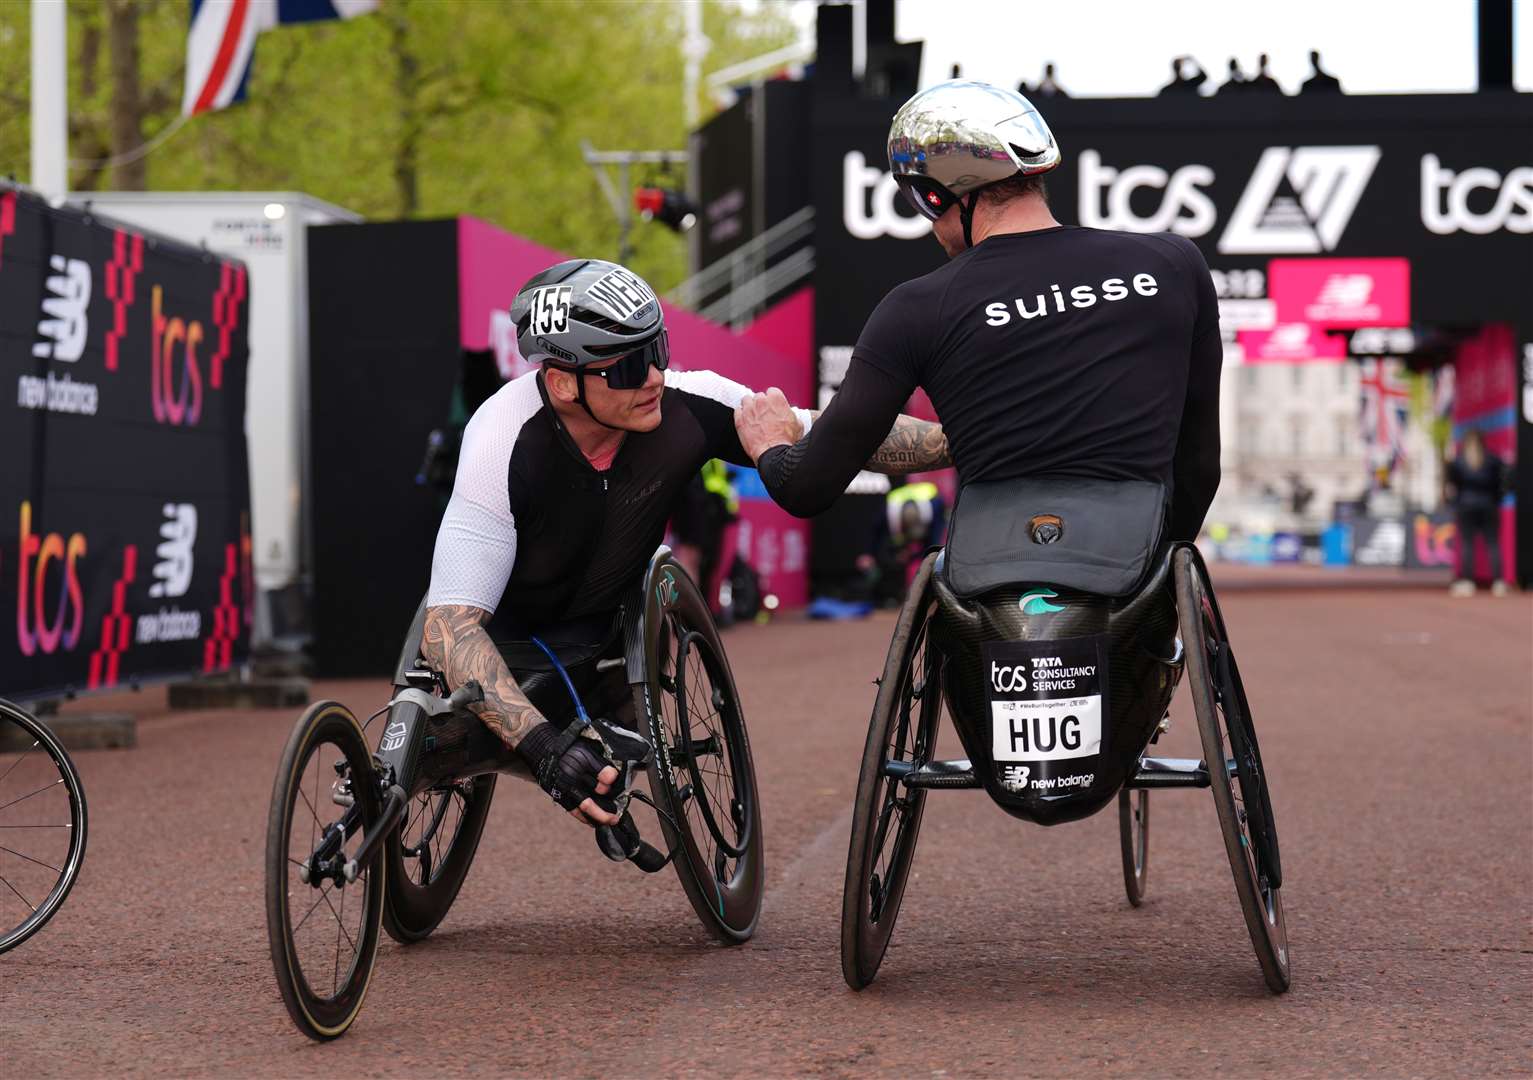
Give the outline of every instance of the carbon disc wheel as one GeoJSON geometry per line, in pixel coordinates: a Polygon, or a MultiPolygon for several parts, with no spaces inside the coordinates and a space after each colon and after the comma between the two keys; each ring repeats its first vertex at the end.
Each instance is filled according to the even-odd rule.
{"type": "Polygon", "coordinates": [[[416,943],[428,937],[447,915],[461,888],[476,853],[493,796],[496,777],[492,774],[440,785],[415,794],[398,831],[384,846],[384,866],[387,878],[387,899],[382,920],[385,931],[400,944],[416,943]]]}

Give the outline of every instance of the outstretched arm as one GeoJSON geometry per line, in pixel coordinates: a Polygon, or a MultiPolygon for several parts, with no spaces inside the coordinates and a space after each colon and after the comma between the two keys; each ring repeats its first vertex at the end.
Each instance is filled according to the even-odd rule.
{"type": "Polygon", "coordinates": [[[768,491],[776,502],[796,516],[808,517],[823,511],[840,495],[857,472],[873,461],[880,471],[908,471],[947,464],[946,452],[936,444],[940,436],[913,419],[896,431],[899,409],[912,391],[870,367],[854,361],[840,390],[820,418],[815,420],[808,435],[797,440],[780,391],[746,398],[735,415],[742,445],[756,463],[768,491]],[[879,456],[886,444],[889,452],[879,456]]]}
{"type": "Polygon", "coordinates": [[[429,664],[444,675],[449,686],[458,687],[470,679],[477,680],[484,691],[484,701],[470,707],[508,747],[516,747],[526,733],[544,719],[519,687],[485,628],[491,613],[479,608],[465,605],[442,605],[428,608],[424,625],[421,652],[429,664]]]}

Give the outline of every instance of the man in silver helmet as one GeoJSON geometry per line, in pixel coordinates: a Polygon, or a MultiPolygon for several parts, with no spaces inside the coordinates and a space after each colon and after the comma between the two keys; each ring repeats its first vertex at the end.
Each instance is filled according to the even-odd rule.
{"type": "MultiPolygon", "coordinates": [[[[455,688],[474,678],[484,688],[484,701],[471,707],[504,742],[518,752],[543,788],[577,819],[592,825],[618,825],[608,794],[618,775],[594,741],[570,736],[564,726],[574,710],[561,685],[548,678],[549,693],[512,675],[499,644],[531,640],[591,640],[579,635],[607,633],[624,596],[641,578],[690,480],[711,457],[749,466],[732,417],[747,388],[707,370],[673,371],[662,307],[650,286],[626,268],[599,260],[576,259],[557,264],[527,281],[510,308],[521,356],[540,368],[505,385],[478,409],[466,428],[454,488],[436,539],[421,647],[422,655],[455,688]]],[[[587,707],[599,716],[630,701],[622,674],[570,670],[587,707]]],[[[891,417],[903,440],[934,438],[932,423],[891,417]]],[[[790,409],[776,392],[794,439],[812,423],[812,413],[790,409]]],[[[898,471],[898,463],[870,454],[869,468],[898,471]]]]}
{"type": "Polygon", "coordinates": [[[913,429],[885,448],[913,471],[936,467],[950,449],[961,483],[1031,476],[1157,481],[1171,491],[1170,536],[1194,539],[1219,481],[1218,397],[1222,351],[1214,289],[1203,256],[1186,237],[1062,227],[1051,213],[1042,176],[1059,164],[1062,154],[1046,122],[1021,94],[976,82],[953,80],[915,94],[895,115],[887,142],[891,171],[910,203],[928,219],[950,262],[891,291],[866,321],[839,392],[806,435],[797,431],[783,403],[760,394],[744,399],[735,417],[742,439],[773,498],[795,515],[810,516],[828,507],[890,430],[890,422],[917,387],[926,390],[943,425],[927,442],[913,429]]]}

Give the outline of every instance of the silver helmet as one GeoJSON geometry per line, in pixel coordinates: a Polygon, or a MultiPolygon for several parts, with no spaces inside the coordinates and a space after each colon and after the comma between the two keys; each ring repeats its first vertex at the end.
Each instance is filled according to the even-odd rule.
{"type": "MultiPolygon", "coordinates": [[[[523,359],[532,364],[548,363],[576,369],[643,349],[666,350],[666,339],[662,307],[652,288],[636,274],[615,263],[598,260],[576,259],[555,264],[527,281],[513,300],[510,313],[517,332],[517,345],[523,359]]],[[[666,362],[661,358],[657,363],[663,370],[666,362]]]]}
{"type": "Polygon", "coordinates": [[[950,80],[921,91],[907,101],[894,116],[887,140],[891,172],[910,203],[924,216],[935,221],[953,204],[960,204],[967,239],[972,200],[965,206],[962,196],[1017,175],[1035,175],[1054,169],[1061,161],[1061,152],[1047,124],[1029,101],[1017,92],[975,81],[950,80]]]}

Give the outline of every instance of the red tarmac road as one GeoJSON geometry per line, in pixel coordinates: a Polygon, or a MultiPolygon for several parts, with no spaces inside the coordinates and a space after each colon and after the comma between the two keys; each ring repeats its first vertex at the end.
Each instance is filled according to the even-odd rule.
{"type": "MultiPolygon", "coordinates": [[[[752,732],[764,803],[769,878],[761,927],[752,943],[726,950],[705,937],[670,870],[652,877],[602,859],[585,830],[554,810],[531,785],[502,780],[479,856],[454,910],[429,942],[403,949],[385,937],[364,1012],[344,1039],[318,1046],[293,1029],[274,986],[264,926],[262,854],[273,771],[297,711],[168,713],[161,691],[111,701],[140,713],[138,749],[78,753],[92,814],[89,850],[75,891],[50,927],[0,961],[0,1073],[6,1077],[164,1075],[327,1077],[510,1074],[534,1076],[1106,1075],[1441,1076],[1533,1074],[1533,604],[1526,598],[1452,600],[1437,591],[1230,591],[1223,599],[1262,736],[1283,848],[1294,979],[1286,997],[1267,994],[1242,921],[1209,794],[1198,790],[1154,793],[1148,903],[1134,911],[1123,898],[1114,812],[1050,830],[1010,820],[978,792],[933,792],[897,932],[876,984],[856,994],[842,983],[838,954],[839,909],[857,767],[892,614],[849,625],[783,621],[726,635],[752,732]]],[[[365,715],[383,702],[383,681],[315,684],[365,715]]],[[[1164,752],[1197,757],[1196,726],[1183,692],[1164,752]]]]}

